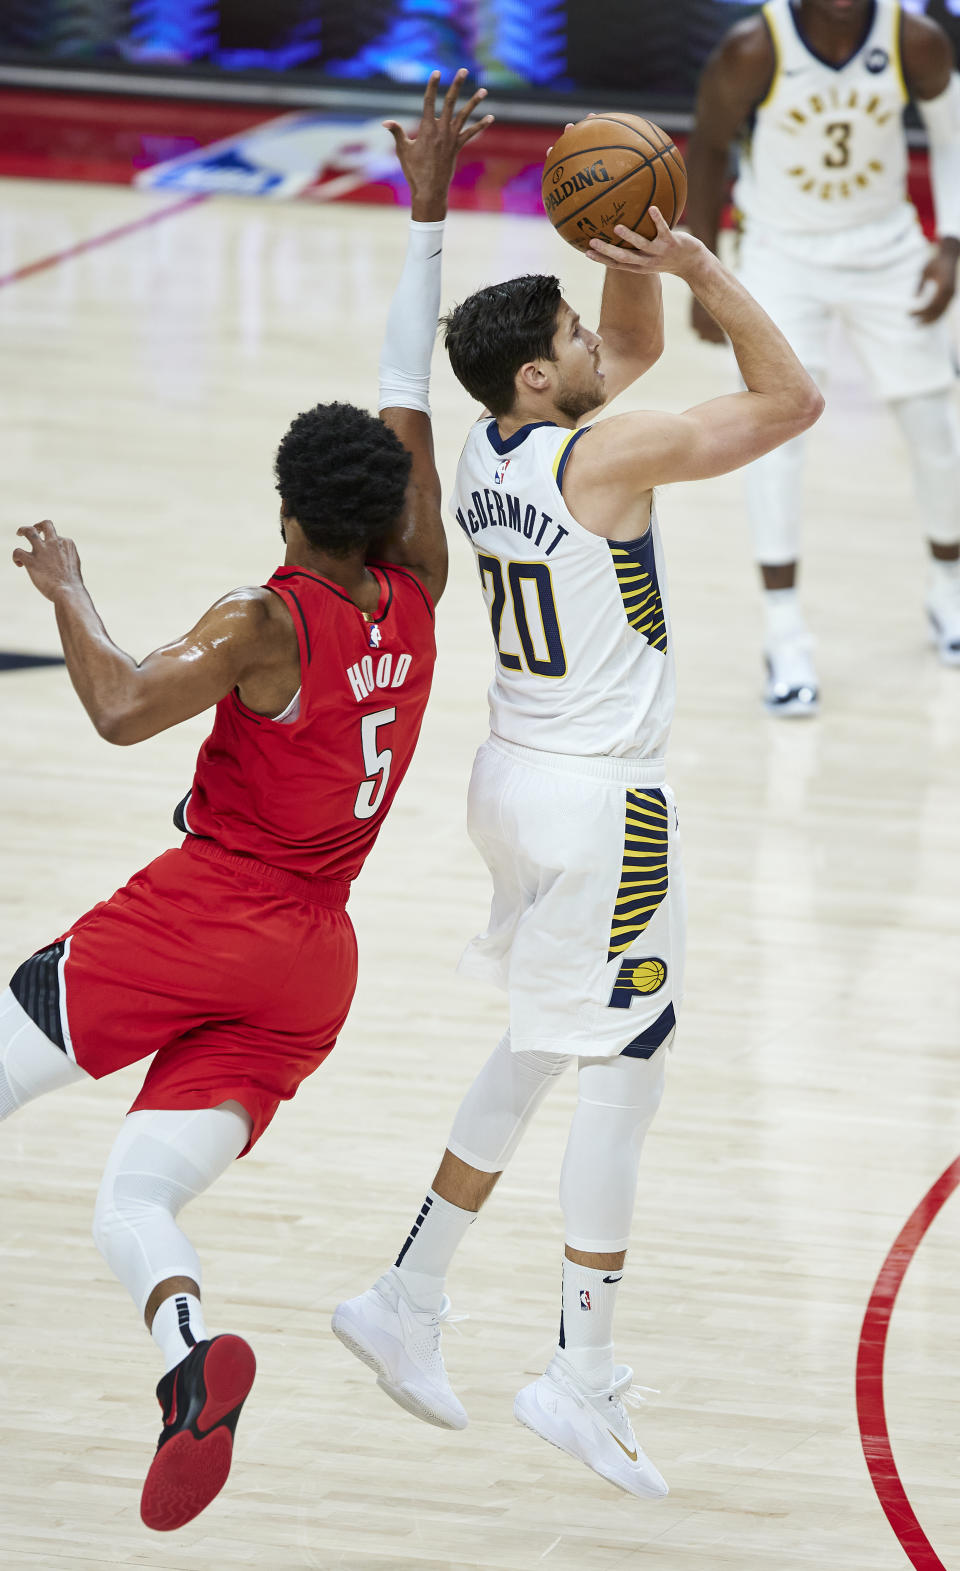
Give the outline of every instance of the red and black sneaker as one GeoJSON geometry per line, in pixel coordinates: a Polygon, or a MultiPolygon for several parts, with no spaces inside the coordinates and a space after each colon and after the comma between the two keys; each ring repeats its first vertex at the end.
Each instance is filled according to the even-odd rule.
{"type": "Polygon", "coordinates": [[[256,1365],[254,1352],[242,1338],[227,1334],[197,1344],[182,1362],[166,1373],[156,1388],[164,1419],[164,1427],[141,1496],[141,1516],[145,1525],[157,1531],[172,1531],[191,1521],[215,1498],[227,1480],[232,1459],[233,1437],[242,1407],[254,1380],[256,1365]]]}

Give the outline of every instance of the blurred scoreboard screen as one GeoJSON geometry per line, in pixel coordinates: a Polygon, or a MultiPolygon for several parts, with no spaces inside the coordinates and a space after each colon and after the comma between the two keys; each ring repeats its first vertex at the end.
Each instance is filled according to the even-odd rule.
{"type": "MultiPolygon", "coordinates": [[[[0,63],[54,65],[82,69],[235,77],[239,73],[261,79],[283,73],[293,80],[416,85],[436,66],[447,75],[463,64],[480,83],[520,97],[543,94],[561,99],[611,95],[688,108],[705,58],[728,27],[758,7],[738,0],[509,0],[0,0],[0,63]]],[[[946,26],[960,46],[960,0],[906,0],[910,10],[927,12],[946,26]]]]}

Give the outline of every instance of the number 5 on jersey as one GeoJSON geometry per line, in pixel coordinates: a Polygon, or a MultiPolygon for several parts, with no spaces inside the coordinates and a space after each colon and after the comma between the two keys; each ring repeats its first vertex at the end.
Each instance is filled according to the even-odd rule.
{"type": "Polygon", "coordinates": [[[371,818],[377,811],[383,801],[387,788],[393,755],[392,749],[378,747],[378,729],[396,721],[396,707],[391,707],[380,711],[364,714],[360,722],[363,765],[366,776],[359,788],[354,808],[354,817],[361,820],[371,818]]]}
{"type": "Polygon", "coordinates": [[[489,578],[492,594],[488,604],[493,635],[500,662],[505,669],[522,670],[524,663],[533,674],[556,678],[564,676],[567,668],[563,643],[558,621],[549,564],[541,562],[510,561],[507,576],[515,628],[523,658],[502,646],[503,620],[506,598],[502,565],[499,559],[490,555],[478,555],[478,564],[483,588],[486,596],[489,578]],[[540,629],[538,638],[531,631],[531,615],[539,617],[540,629]]]}

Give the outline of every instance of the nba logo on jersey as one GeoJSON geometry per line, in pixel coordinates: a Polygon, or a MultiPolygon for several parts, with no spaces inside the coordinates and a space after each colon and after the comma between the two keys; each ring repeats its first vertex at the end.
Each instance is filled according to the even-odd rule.
{"type": "Polygon", "coordinates": [[[369,641],[370,647],[377,648],[382,641],[382,634],[380,628],[376,623],[370,626],[369,641]]]}
{"type": "Polygon", "coordinates": [[[580,1289],[580,1307],[582,1311],[591,1311],[590,1295],[589,1290],[580,1289]]]}
{"type": "Polygon", "coordinates": [[[506,473],[511,461],[509,458],[502,461],[496,468],[494,474],[494,483],[501,486],[504,482],[506,473]]]}

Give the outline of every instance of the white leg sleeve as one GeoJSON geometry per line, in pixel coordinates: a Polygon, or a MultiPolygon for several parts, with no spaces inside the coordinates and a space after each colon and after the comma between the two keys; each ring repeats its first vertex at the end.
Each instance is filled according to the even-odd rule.
{"type": "Polygon", "coordinates": [[[31,1019],[8,988],[0,996],[0,1122],[28,1102],[45,1093],[78,1081],[90,1080],[90,1076],[49,1039],[31,1019]]]}
{"type": "Polygon", "coordinates": [[[743,471],[748,515],[756,561],[768,567],[799,561],[801,537],[801,504],[804,437],[800,435],[746,466],[743,471]]]}
{"type": "Polygon", "coordinates": [[[891,407],[903,433],[912,467],[923,532],[926,538],[938,545],[954,545],[960,540],[960,424],[952,393],[944,391],[891,402],[891,407]]]}
{"type": "Polygon", "coordinates": [[[628,1247],[636,1194],[640,1156],[645,1136],[663,1095],[667,1051],[673,1033],[649,1060],[621,1056],[610,1059],[580,1059],[579,1095],[561,1171],[560,1200],[564,1218],[566,1243],[575,1249],[593,1253],[615,1253],[628,1247]]]}
{"type": "Polygon", "coordinates": [[[142,1313],[153,1289],[164,1279],[180,1276],[200,1282],[200,1265],[195,1250],[174,1220],[185,1203],[204,1191],[237,1158],[249,1139],[251,1125],[248,1116],[227,1106],[194,1110],[141,1110],[128,1115],[114,1145],[104,1173],[96,1204],[93,1233],[97,1246],[142,1313]]]}
{"type": "Polygon", "coordinates": [[[500,1173],[516,1149],[526,1127],[550,1086],[572,1060],[568,1057],[531,1052],[514,1054],[511,1050],[509,1030],[484,1065],[457,1112],[447,1148],[461,1160],[483,1172],[500,1173]]]}

